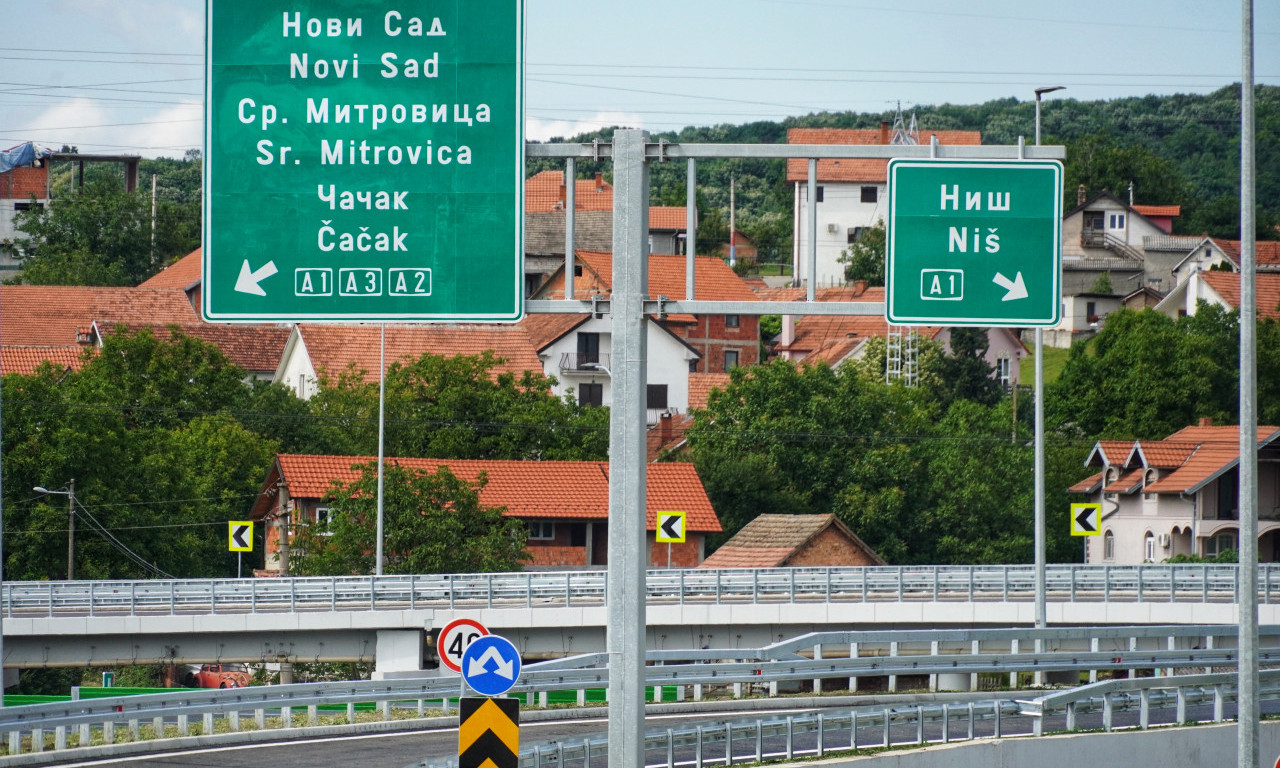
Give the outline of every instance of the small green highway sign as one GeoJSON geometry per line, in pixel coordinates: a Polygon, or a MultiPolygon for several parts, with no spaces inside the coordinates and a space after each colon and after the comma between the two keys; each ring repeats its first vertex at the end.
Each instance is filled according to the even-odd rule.
{"type": "Polygon", "coordinates": [[[886,318],[893,325],[1054,326],[1061,317],[1061,263],[1062,165],[1056,161],[924,160],[893,159],[888,168],[886,318]]]}
{"type": "Polygon", "coordinates": [[[230,322],[363,321],[516,321],[523,315],[523,0],[439,0],[429,3],[396,3],[383,0],[207,0],[206,96],[202,313],[206,320],[230,322]]]}

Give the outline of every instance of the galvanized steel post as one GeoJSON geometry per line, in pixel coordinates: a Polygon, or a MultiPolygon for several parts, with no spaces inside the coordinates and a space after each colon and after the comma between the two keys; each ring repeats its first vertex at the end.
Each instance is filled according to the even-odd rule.
{"type": "Polygon", "coordinates": [[[646,386],[647,330],[642,308],[647,289],[648,169],[645,157],[646,131],[618,130],[613,139],[614,185],[613,280],[610,308],[612,353],[611,382],[607,619],[606,645],[609,669],[609,763],[612,768],[644,768],[644,703],[646,624],[644,595],[646,566],[645,390],[646,386]]]}
{"type": "Polygon", "coordinates": [[[1256,323],[1255,128],[1253,37],[1253,0],[1242,0],[1241,162],[1241,258],[1239,420],[1240,427],[1239,492],[1240,545],[1239,554],[1239,606],[1238,766],[1259,766],[1258,639],[1257,591],[1258,585],[1257,533],[1258,496],[1256,323]]]}

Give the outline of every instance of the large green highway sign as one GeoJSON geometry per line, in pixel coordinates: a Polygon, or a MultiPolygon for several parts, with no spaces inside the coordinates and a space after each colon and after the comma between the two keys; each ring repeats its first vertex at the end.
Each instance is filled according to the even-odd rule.
{"type": "Polygon", "coordinates": [[[887,231],[886,316],[893,325],[1054,326],[1061,316],[1061,262],[1062,166],[1056,161],[898,160],[890,161],[888,172],[889,213],[887,231]]]}
{"type": "Polygon", "coordinates": [[[207,0],[206,138],[202,310],[207,320],[236,322],[441,320],[516,321],[523,314],[523,201],[522,0],[440,0],[397,3],[390,0],[207,0]]]}

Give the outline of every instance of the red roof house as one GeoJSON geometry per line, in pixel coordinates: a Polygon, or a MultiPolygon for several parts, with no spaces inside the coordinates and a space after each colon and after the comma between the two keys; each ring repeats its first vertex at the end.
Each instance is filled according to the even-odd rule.
{"type": "MultiPolygon", "coordinates": [[[[488,481],[479,494],[483,505],[504,507],[504,515],[528,521],[530,534],[527,546],[531,568],[579,568],[606,565],[607,553],[609,464],[605,462],[562,461],[446,460],[402,457],[385,459],[405,468],[433,471],[445,466],[457,477],[474,482],[483,475],[488,481]]],[[[279,454],[252,509],[252,519],[269,522],[266,549],[266,571],[278,570],[280,503],[278,482],[287,484],[290,525],[294,527],[313,524],[327,514],[326,497],[335,483],[348,483],[360,476],[357,467],[377,460],[368,456],[321,456],[279,454]]],[[[647,535],[654,567],[667,565],[667,546],[653,546],[657,512],[678,509],[686,512],[687,542],[671,545],[671,565],[678,567],[695,567],[704,557],[706,535],[721,532],[720,523],[693,465],[686,463],[647,464],[647,535]]]]}

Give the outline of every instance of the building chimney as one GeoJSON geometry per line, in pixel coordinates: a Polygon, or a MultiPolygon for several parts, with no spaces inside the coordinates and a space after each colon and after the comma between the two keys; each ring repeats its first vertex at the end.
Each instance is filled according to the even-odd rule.
{"type": "Polygon", "coordinates": [[[599,192],[603,191],[604,188],[603,183],[602,173],[596,172],[594,178],[596,191],[599,192]]]}
{"type": "Polygon", "coordinates": [[[890,143],[890,123],[886,121],[882,121],[880,124],[880,138],[879,143],[886,145],[890,143]]]}
{"type": "Polygon", "coordinates": [[[856,280],[854,283],[853,297],[858,297],[864,294],[867,287],[867,280],[856,280]]]}
{"type": "Polygon", "coordinates": [[[559,185],[558,196],[558,209],[564,209],[566,204],[567,194],[566,185],[563,183],[559,185]]]}
{"type": "Polygon", "coordinates": [[[1210,427],[1214,426],[1214,422],[1213,418],[1209,417],[1203,417],[1199,419],[1198,426],[1203,427],[1210,427]]]}
{"type": "Polygon", "coordinates": [[[1084,184],[1079,184],[1077,191],[1077,205],[1083,205],[1087,198],[1087,190],[1084,184]]]}
{"type": "Polygon", "coordinates": [[[660,445],[665,445],[671,441],[674,435],[673,424],[673,418],[671,412],[665,412],[660,416],[658,433],[659,435],[660,445]]]}

